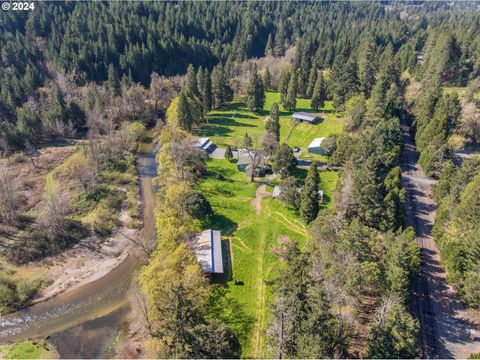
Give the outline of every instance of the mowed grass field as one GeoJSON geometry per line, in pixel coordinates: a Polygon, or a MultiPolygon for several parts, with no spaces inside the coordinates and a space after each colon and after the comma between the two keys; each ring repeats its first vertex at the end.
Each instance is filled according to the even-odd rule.
{"type": "MultiPolygon", "coordinates": [[[[266,334],[268,319],[268,308],[271,296],[267,282],[274,278],[279,262],[274,252],[280,236],[286,236],[303,246],[308,238],[307,227],[295,211],[286,207],[283,203],[270,197],[263,197],[261,210],[258,215],[253,202],[258,184],[251,183],[244,173],[237,171],[235,163],[219,159],[208,161],[208,178],[200,184],[200,189],[211,203],[215,213],[211,226],[222,231],[223,248],[225,272],[222,276],[213,278],[214,288],[211,298],[210,307],[211,317],[223,319],[237,332],[241,339],[244,357],[270,357],[266,343],[266,334]],[[243,285],[235,285],[235,279],[241,281],[243,285]]],[[[334,172],[321,172],[321,186],[325,193],[327,202],[331,199],[338,174],[334,172]]],[[[306,170],[298,174],[300,179],[305,176],[306,170]]],[[[271,192],[271,185],[266,189],[271,192]]]]}
{"type": "MultiPolygon", "coordinates": [[[[321,137],[325,137],[331,134],[342,132],[346,120],[339,114],[334,114],[331,101],[327,101],[324,108],[318,112],[324,114],[325,119],[317,124],[299,123],[293,128],[291,117],[292,113],[285,110],[280,104],[280,94],[277,92],[266,92],[266,99],[263,111],[256,113],[250,112],[245,104],[241,101],[236,101],[227,105],[223,109],[211,112],[209,115],[209,123],[205,125],[197,131],[197,136],[208,137],[218,146],[223,147],[227,145],[242,146],[243,138],[247,132],[260,145],[263,137],[265,125],[264,119],[268,115],[273,103],[276,102],[280,105],[281,142],[286,142],[292,147],[306,148],[314,138],[321,137]]],[[[297,99],[297,104],[296,111],[301,111],[315,113],[311,108],[309,99],[297,99]]]]}

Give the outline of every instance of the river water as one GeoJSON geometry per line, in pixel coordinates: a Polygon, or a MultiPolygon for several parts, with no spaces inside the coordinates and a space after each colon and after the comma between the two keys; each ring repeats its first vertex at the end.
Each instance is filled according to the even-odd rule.
{"type": "MultiPolygon", "coordinates": [[[[130,289],[135,270],[138,270],[140,262],[135,255],[129,255],[123,263],[102,278],[78,288],[61,294],[51,299],[15,313],[0,317],[0,343],[12,342],[32,338],[43,338],[48,336],[50,341],[55,345],[62,358],[104,358],[111,357],[110,350],[119,331],[128,325],[127,319],[130,312],[130,289]]],[[[156,152],[158,147],[151,137],[140,143],[137,161],[140,183],[140,192],[143,202],[143,212],[144,222],[143,235],[150,239],[154,239],[155,233],[155,222],[154,211],[155,189],[152,181],[156,173],[156,152]]]]}

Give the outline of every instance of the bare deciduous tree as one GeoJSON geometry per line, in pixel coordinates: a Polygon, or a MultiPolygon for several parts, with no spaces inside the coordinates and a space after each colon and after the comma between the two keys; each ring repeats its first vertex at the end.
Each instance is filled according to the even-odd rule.
{"type": "Polygon", "coordinates": [[[13,224],[16,219],[17,215],[17,211],[19,203],[15,186],[10,175],[8,171],[4,166],[0,166],[0,221],[6,224],[13,224]]]}
{"type": "Polygon", "coordinates": [[[56,236],[63,233],[67,230],[67,215],[71,212],[69,194],[65,191],[61,191],[58,187],[46,193],[44,211],[39,220],[40,225],[49,233],[53,236],[56,236]]]}
{"type": "Polygon", "coordinates": [[[460,125],[462,134],[467,138],[471,140],[476,143],[480,143],[480,112],[476,105],[470,102],[463,105],[460,125]]]}

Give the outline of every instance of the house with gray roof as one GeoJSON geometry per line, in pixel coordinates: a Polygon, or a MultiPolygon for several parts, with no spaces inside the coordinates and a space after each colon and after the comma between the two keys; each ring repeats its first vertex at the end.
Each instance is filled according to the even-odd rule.
{"type": "Polygon", "coordinates": [[[292,114],[292,119],[299,121],[313,124],[317,123],[320,119],[319,115],[305,112],[294,112],[296,113],[292,114]]]}

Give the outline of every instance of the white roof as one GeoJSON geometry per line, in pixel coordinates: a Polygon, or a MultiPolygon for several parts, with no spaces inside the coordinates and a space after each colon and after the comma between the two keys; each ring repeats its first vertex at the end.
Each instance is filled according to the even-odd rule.
{"type": "Polygon", "coordinates": [[[304,112],[297,112],[292,115],[293,118],[302,120],[307,121],[314,121],[318,116],[317,114],[313,114],[304,112]]]}
{"type": "Polygon", "coordinates": [[[204,138],[199,138],[197,144],[197,146],[205,150],[206,149],[212,144],[208,137],[204,138]]]}
{"type": "Polygon", "coordinates": [[[221,243],[221,235],[220,231],[208,229],[199,234],[195,237],[192,249],[199,261],[204,272],[209,273],[223,273],[223,261],[221,243]]]}
{"type": "Polygon", "coordinates": [[[309,148],[313,148],[320,147],[322,142],[323,142],[325,138],[315,138],[308,147],[309,148]]]}
{"type": "Polygon", "coordinates": [[[275,186],[273,190],[272,195],[274,198],[280,196],[281,192],[281,187],[277,185],[278,186],[275,186]]]}

